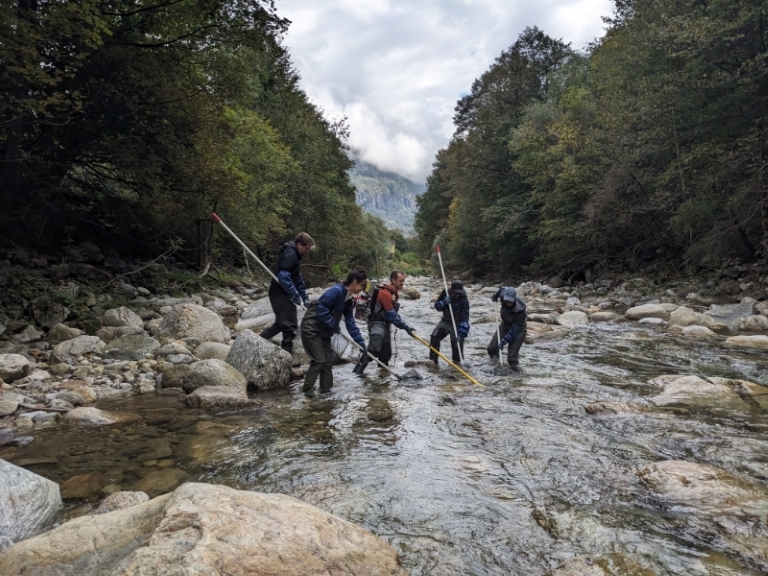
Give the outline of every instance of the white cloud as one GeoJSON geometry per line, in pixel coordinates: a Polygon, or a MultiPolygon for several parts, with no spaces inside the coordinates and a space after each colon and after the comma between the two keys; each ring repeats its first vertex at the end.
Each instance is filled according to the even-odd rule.
{"type": "Polygon", "coordinates": [[[561,38],[579,50],[604,32],[600,17],[611,13],[612,0],[540,0],[534,4],[525,0],[325,0],[277,0],[278,13],[292,21],[285,43],[302,78],[301,85],[313,101],[331,118],[347,115],[351,133],[349,143],[366,161],[421,182],[429,172],[437,150],[446,145],[453,131],[452,120],[456,101],[471,89],[472,81],[486,71],[496,57],[513,43],[526,26],[537,26],[553,37],[561,38]]]}

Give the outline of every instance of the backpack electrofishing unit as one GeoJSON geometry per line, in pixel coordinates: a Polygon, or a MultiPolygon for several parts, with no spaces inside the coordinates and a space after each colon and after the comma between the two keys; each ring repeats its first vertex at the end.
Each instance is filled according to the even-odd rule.
{"type": "Polygon", "coordinates": [[[373,284],[370,280],[365,283],[364,288],[355,299],[355,313],[354,315],[356,320],[367,321],[369,318],[375,306],[380,288],[378,284],[373,284]]]}

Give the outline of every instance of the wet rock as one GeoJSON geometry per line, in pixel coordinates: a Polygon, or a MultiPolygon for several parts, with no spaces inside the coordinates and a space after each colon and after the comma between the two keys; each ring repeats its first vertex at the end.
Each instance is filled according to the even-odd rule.
{"type": "Polygon", "coordinates": [[[166,357],[166,362],[176,365],[181,364],[192,364],[195,360],[191,355],[187,354],[171,354],[166,357]]]}
{"type": "Polygon", "coordinates": [[[155,352],[155,356],[166,356],[176,354],[190,354],[191,352],[183,341],[172,341],[164,344],[157,350],[155,352]]]}
{"type": "Polygon", "coordinates": [[[138,415],[134,414],[108,411],[103,411],[93,407],[83,407],[73,409],[65,414],[64,419],[69,422],[85,426],[99,426],[120,423],[127,423],[142,419],[138,415]]]}
{"type": "Polygon", "coordinates": [[[704,314],[717,321],[727,325],[742,318],[754,315],[756,302],[753,298],[745,298],[738,304],[734,304],[722,305],[712,304],[708,310],[704,314]]]}
{"type": "Polygon", "coordinates": [[[585,411],[592,415],[609,415],[632,414],[647,412],[648,408],[640,404],[631,402],[621,402],[617,401],[611,402],[602,402],[598,401],[585,405],[585,411]]]}
{"type": "Polygon", "coordinates": [[[419,291],[415,288],[410,286],[404,286],[399,292],[401,296],[405,299],[414,300],[420,299],[420,295],[419,291]]]}
{"type": "Polygon", "coordinates": [[[237,332],[241,332],[245,330],[253,330],[260,331],[274,323],[276,318],[274,313],[270,313],[258,317],[246,319],[241,319],[235,324],[234,329],[237,332]]]}
{"type": "MultiPolygon", "coordinates": [[[[33,473],[0,459],[0,550],[10,543],[28,538],[46,528],[62,506],[62,502],[57,484],[33,473]]],[[[0,573],[12,574],[16,572],[5,572],[0,569],[0,573]]],[[[0,556],[4,556],[5,550],[0,556]]]]}
{"type": "Polygon", "coordinates": [[[24,344],[38,341],[43,337],[43,333],[39,331],[32,326],[28,324],[24,329],[17,333],[12,336],[12,339],[17,342],[24,344]]]}
{"type": "Polygon", "coordinates": [[[0,354],[0,378],[7,383],[11,383],[28,375],[30,370],[30,364],[26,357],[19,354],[9,353],[4,354],[0,354]]]}
{"type": "Polygon", "coordinates": [[[191,392],[198,388],[205,387],[224,387],[233,388],[245,392],[248,384],[246,377],[235,368],[226,362],[216,359],[197,361],[191,365],[191,370],[183,379],[182,386],[187,392],[191,392]]]}
{"type": "Polygon", "coordinates": [[[95,513],[96,514],[102,514],[118,510],[122,510],[149,501],[149,497],[145,492],[137,491],[117,491],[107,496],[100,504],[95,513]]]}
{"type": "Polygon", "coordinates": [[[70,315],[70,310],[64,306],[57,303],[47,296],[43,296],[32,301],[32,313],[35,320],[38,324],[46,328],[49,328],[64,321],[70,315]]]}
{"type": "Polygon", "coordinates": [[[201,342],[211,342],[230,343],[230,332],[216,313],[204,307],[194,304],[180,304],[173,307],[172,311],[164,316],[159,327],[159,335],[173,339],[195,338],[201,342]]]}
{"type": "Polygon", "coordinates": [[[768,568],[768,531],[764,522],[768,490],[767,486],[735,476],[724,470],[710,466],[691,462],[671,460],[652,464],[640,470],[640,477],[653,491],[663,504],[674,507],[677,515],[685,515],[694,522],[693,530],[696,537],[710,544],[716,539],[722,540],[719,544],[742,556],[764,568],[768,568]]]}
{"type": "Polygon", "coordinates": [[[665,324],[666,323],[664,319],[653,317],[647,317],[639,320],[639,324],[650,325],[656,325],[656,326],[665,324]]]}
{"type": "Polygon", "coordinates": [[[682,306],[670,314],[669,319],[670,324],[684,327],[693,325],[704,326],[713,330],[718,330],[726,328],[725,324],[716,320],[709,316],[694,311],[686,307],[682,306]]]}
{"type": "Polygon", "coordinates": [[[212,359],[217,359],[225,361],[229,353],[231,347],[229,345],[212,342],[204,342],[197,347],[194,352],[195,356],[196,357],[201,360],[212,359]]]}
{"type": "Polygon", "coordinates": [[[725,346],[737,348],[747,348],[763,350],[768,350],[768,336],[762,335],[755,335],[751,336],[741,335],[727,338],[724,344],[725,346]]]}
{"type": "Polygon", "coordinates": [[[369,419],[375,422],[390,420],[396,415],[388,400],[381,399],[370,399],[368,403],[366,411],[369,419]]]}
{"type": "Polygon", "coordinates": [[[291,375],[292,358],[290,354],[265,340],[248,329],[239,334],[232,345],[227,358],[227,363],[234,367],[246,377],[248,381],[261,390],[286,386],[290,383],[291,375]]]}
{"type": "Polygon", "coordinates": [[[279,574],[283,576],[302,576],[310,574],[406,576],[392,547],[362,528],[293,498],[278,494],[264,494],[205,484],[187,483],[178,488],[175,492],[126,509],[106,514],[76,518],[38,537],[18,543],[6,551],[0,559],[0,573],[26,573],[47,574],[44,567],[55,566],[57,576],[93,576],[107,574],[118,576],[135,576],[165,572],[170,566],[178,574],[227,574],[231,576],[248,576],[256,574],[279,574]]]}
{"type": "Polygon", "coordinates": [[[739,331],[751,331],[753,332],[768,331],[768,317],[761,315],[754,315],[742,318],[734,325],[735,329],[739,331]]]}
{"type": "Polygon", "coordinates": [[[103,349],[104,345],[97,336],[80,336],[70,340],[59,343],[53,348],[49,362],[50,364],[61,363],[75,363],[77,357],[89,353],[99,352],[103,349]]]}
{"type": "Polygon", "coordinates": [[[158,365],[158,370],[162,376],[162,388],[181,388],[185,377],[191,372],[192,368],[190,365],[174,365],[164,362],[158,365]]]}
{"type": "Polygon", "coordinates": [[[130,334],[116,339],[107,344],[105,348],[110,357],[131,360],[141,360],[154,353],[160,347],[160,343],[152,337],[140,334],[130,334]]]}
{"type": "Polygon", "coordinates": [[[98,475],[89,473],[87,474],[81,474],[71,477],[61,485],[60,490],[62,499],[87,499],[98,495],[106,482],[104,478],[98,475]]]}
{"type": "Polygon", "coordinates": [[[184,399],[187,405],[194,408],[230,410],[262,407],[263,403],[258,400],[248,398],[246,391],[234,388],[215,386],[204,386],[196,389],[184,399]]]}
{"type": "Polygon", "coordinates": [[[605,311],[595,312],[589,315],[589,319],[592,321],[598,321],[607,322],[614,321],[618,318],[618,314],[613,312],[605,311]]]}
{"type": "Polygon", "coordinates": [[[663,383],[663,391],[650,399],[653,404],[660,407],[673,406],[701,407],[722,410],[730,410],[743,411],[747,409],[747,405],[727,379],[703,379],[697,376],[683,376],[663,383]]]}
{"type": "Polygon", "coordinates": [[[591,559],[583,557],[579,557],[570,560],[555,570],[545,576],[608,576],[609,574],[598,565],[594,563],[591,559]]]}
{"type": "Polygon", "coordinates": [[[671,314],[660,304],[645,304],[643,305],[637,306],[630,308],[625,312],[624,316],[629,319],[634,320],[639,320],[645,318],[656,318],[664,320],[668,320],[671,314]]]}
{"type": "Polygon", "coordinates": [[[682,334],[686,336],[695,338],[704,339],[710,339],[714,340],[719,338],[717,334],[708,328],[704,326],[691,325],[693,326],[687,326],[682,329],[682,334]]]}
{"type": "Polygon", "coordinates": [[[124,306],[106,311],[103,317],[103,325],[109,327],[116,327],[133,326],[143,328],[143,319],[132,310],[124,306]]]}
{"type": "Polygon", "coordinates": [[[579,311],[571,311],[561,314],[557,319],[557,323],[562,326],[568,327],[585,326],[589,324],[589,318],[586,313],[579,311]]]}
{"type": "MultiPolygon", "coordinates": [[[[533,313],[528,315],[528,320],[531,322],[535,322],[547,324],[556,324],[558,316],[557,314],[549,314],[533,313]]],[[[494,324],[496,322],[495,317],[493,320],[494,324]]]]}
{"type": "Polygon", "coordinates": [[[173,491],[186,479],[187,475],[184,471],[176,468],[169,468],[152,472],[133,485],[133,490],[147,493],[151,497],[155,497],[173,491]]]}
{"type": "Polygon", "coordinates": [[[46,336],[46,340],[54,344],[73,339],[84,334],[81,330],[69,327],[63,324],[59,323],[50,328],[46,336]]]}

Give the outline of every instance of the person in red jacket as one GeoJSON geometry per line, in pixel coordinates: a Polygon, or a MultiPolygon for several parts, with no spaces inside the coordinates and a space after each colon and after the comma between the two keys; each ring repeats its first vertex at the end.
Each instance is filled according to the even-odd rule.
{"type": "MultiPolygon", "coordinates": [[[[409,335],[413,337],[413,329],[405,323],[398,313],[399,307],[399,290],[403,288],[405,281],[405,276],[403,272],[396,270],[390,273],[390,283],[379,288],[376,300],[372,305],[371,313],[368,320],[369,334],[369,340],[368,351],[387,366],[392,354],[390,325],[394,325],[406,331],[409,335]]],[[[366,367],[372,360],[365,353],[358,362],[353,371],[357,374],[362,375],[366,367]]]]}

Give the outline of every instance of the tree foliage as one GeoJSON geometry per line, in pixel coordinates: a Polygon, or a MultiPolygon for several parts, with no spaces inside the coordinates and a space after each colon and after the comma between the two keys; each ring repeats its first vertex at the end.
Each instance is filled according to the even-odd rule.
{"type": "Polygon", "coordinates": [[[755,256],[768,250],[768,182],[766,178],[766,120],[768,116],[767,2],[712,0],[618,0],[606,36],[582,56],[535,30],[527,30],[473,86],[472,93],[457,103],[456,132],[447,149],[440,152],[416,218],[422,252],[439,236],[447,238],[452,262],[480,273],[589,267],[597,262],[634,266],[659,257],[682,263],[709,253],[755,256]]]}

